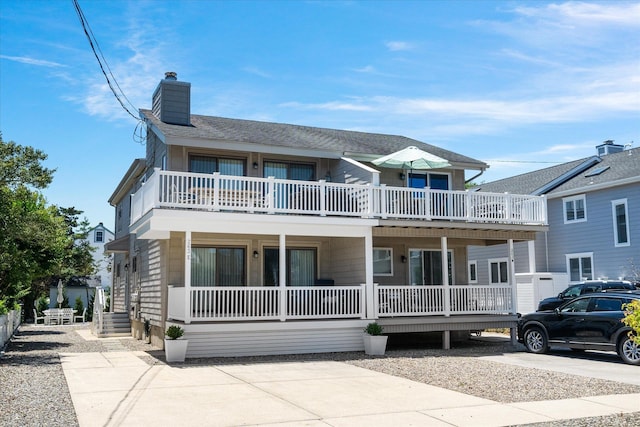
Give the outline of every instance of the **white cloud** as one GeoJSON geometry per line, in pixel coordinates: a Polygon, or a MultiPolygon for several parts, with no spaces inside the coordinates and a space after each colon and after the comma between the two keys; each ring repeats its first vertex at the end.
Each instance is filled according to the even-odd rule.
{"type": "Polygon", "coordinates": [[[0,55],[0,58],[16,62],[32,65],[55,68],[60,67],[67,67],[65,65],[55,62],[39,59],[27,57],[18,56],[14,56],[0,55]]]}
{"type": "Polygon", "coordinates": [[[390,41],[385,43],[385,46],[391,51],[406,51],[411,50],[413,49],[413,45],[411,43],[403,41],[390,41]]]}
{"type": "Polygon", "coordinates": [[[640,3],[627,2],[619,3],[612,2],[603,4],[579,2],[566,2],[561,4],[549,4],[543,7],[515,7],[514,12],[527,17],[537,18],[551,22],[549,23],[563,24],[567,27],[575,28],[584,25],[596,26],[611,25],[621,26],[640,27],[640,3]]]}

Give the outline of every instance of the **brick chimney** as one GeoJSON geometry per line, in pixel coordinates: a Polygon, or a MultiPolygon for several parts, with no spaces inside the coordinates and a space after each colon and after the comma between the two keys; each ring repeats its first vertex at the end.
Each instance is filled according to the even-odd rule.
{"type": "Polygon", "coordinates": [[[179,125],[190,126],[190,92],[191,84],[188,82],[183,82],[177,81],[177,73],[173,72],[166,72],[165,77],[158,85],[152,96],[152,113],[164,123],[179,125]]]}

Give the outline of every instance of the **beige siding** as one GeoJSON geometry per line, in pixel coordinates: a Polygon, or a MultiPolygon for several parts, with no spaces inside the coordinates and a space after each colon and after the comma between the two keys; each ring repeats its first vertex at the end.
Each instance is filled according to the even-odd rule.
{"type": "Polygon", "coordinates": [[[358,285],[366,282],[365,271],[364,246],[364,239],[348,238],[331,238],[330,268],[332,277],[335,281],[335,285],[358,285]]]}
{"type": "Polygon", "coordinates": [[[140,320],[146,319],[150,320],[152,324],[157,326],[162,324],[163,320],[162,309],[162,271],[163,247],[165,244],[159,240],[138,240],[139,247],[140,251],[138,257],[138,270],[134,276],[136,281],[133,285],[133,289],[140,294],[140,308],[139,312],[140,320]]]}

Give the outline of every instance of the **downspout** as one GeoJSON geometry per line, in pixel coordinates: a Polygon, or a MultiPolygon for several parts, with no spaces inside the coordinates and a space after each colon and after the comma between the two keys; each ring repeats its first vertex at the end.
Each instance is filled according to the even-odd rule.
{"type": "Polygon", "coordinates": [[[467,184],[472,181],[479,177],[484,173],[485,169],[481,169],[479,173],[476,175],[467,180],[465,180],[465,184],[467,184]]]}

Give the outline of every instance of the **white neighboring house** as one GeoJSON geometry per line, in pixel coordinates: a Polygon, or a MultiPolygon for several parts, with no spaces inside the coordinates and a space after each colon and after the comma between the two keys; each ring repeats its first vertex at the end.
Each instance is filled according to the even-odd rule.
{"type": "Polygon", "coordinates": [[[94,249],[93,256],[97,265],[97,269],[96,273],[88,282],[89,287],[95,287],[102,286],[103,290],[111,287],[112,275],[110,267],[112,256],[105,254],[105,244],[111,241],[113,241],[115,236],[113,232],[109,230],[100,222],[97,226],[89,230],[87,237],[89,243],[94,249]]]}

